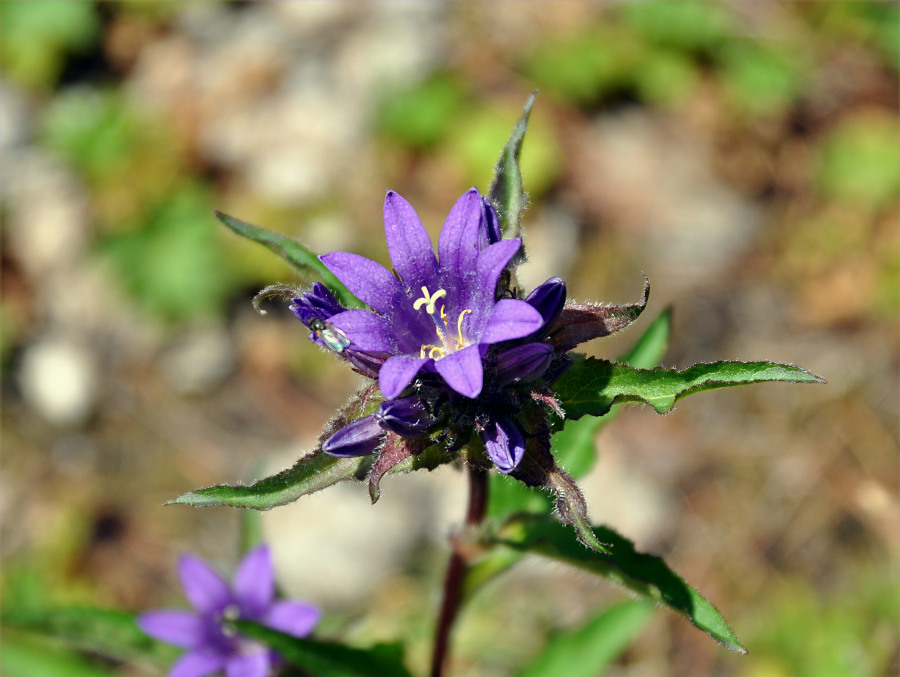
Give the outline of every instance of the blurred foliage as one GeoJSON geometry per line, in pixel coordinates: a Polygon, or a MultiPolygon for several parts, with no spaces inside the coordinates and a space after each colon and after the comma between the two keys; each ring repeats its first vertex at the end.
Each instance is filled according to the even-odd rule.
{"type": "Polygon", "coordinates": [[[91,47],[100,34],[100,23],[96,6],[88,2],[72,2],[65,0],[35,2],[1,2],[0,7],[0,59],[3,73],[13,81],[23,86],[47,92],[56,84],[64,69],[67,55],[84,51],[91,47]]]}
{"type": "Polygon", "coordinates": [[[822,33],[830,36],[836,41],[853,40],[865,45],[873,46],[883,55],[885,64],[896,71],[900,65],[900,5],[893,2],[843,0],[839,2],[810,3],[809,14],[821,28],[822,33]]]}
{"type": "Polygon", "coordinates": [[[413,149],[429,149],[443,139],[457,115],[469,104],[464,85],[459,79],[444,73],[436,73],[409,89],[396,91],[386,95],[378,110],[376,124],[378,130],[393,141],[413,149]]]}
{"type": "Polygon", "coordinates": [[[759,621],[756,634],[747,640],[755,647],[756,661],[742,673],[744,677],[868,677],[890,674],[890,666],[896,650],[896,629],[900,620],[899,591],[895,573],[871,570],[861,576],[852,589],[836,594],[813,590],[806,581],[781,582],[777,593],[771,597],[772,606],[759,621]]]}
{"type": "MultiPolygon", "coordinates": [[[[449,132],[446,153],[450,154],[463,170],[464,185],[475,185],[485,192],[492,180],[497,157],[497,148],[503,148],[509,136],[510,128],[509,121],[517,119],[521,114],[521,100],[512,105],[494,109],[477,109],[468,111],[455,119],[449,132]]],[[[530,119],[527,139],[522,145],[521,164],[522,175],[527,177],[527,193],[538,196],[547,191],[562,170],[563,161],[551,127],[539,114],[530,119]]]]}
{"type": "Polygon", "coordinates": [[[82,653],[60,646],[58,642],[49,641],[13,631],[4,628],[2,648],[0,646],[0,671],[7,677],[36,677],[40,676],[67,677],[111,677],[117,673],[113,668],[101,664],[86,657],[82,653]]]}
{"type": "Polygon", "coordinates": [[[844,202],[871,210],[895,204],[900,194],[900,125],[896,116],[885,113],[862,111],[842,120],[826,134],[817,150],[817,183],[825,199],[844,202]]]}
{"type": "Polygon", "coordinates": [[[173,136],[170,127],[151,115],[139,112],[127,102],[122,91],[104,91],[78,87],[65,90],[48,105],[40,122],[39,141],[66,160],[85,179],[92,191],[96,223],[103,230],[120,230],[142,218],[146,211],[172,191],[184,166],[184,154],[173,136]]]}
{"type": "Polygon", "coordinates": [[[125,286],[148,310],[165,319],[178,320],[213,314],[220,311],[231,281],[221,265],[222,257],[220,247],[219,228],[210,217],[209,206],[212,200],[210,193],[198,185],[185,184],[167,200],[149,209],[139,226],[105,238],[99,243],[100,252],[110,258],[117,268],[125,286]]]}
{"type": "Polygon", "coordinates": [[[724,3],[689,0],[678,2],[670,2],[666,0],[652,0],[645,2],[623,3],[621,10],[627,24],[646,42],[663,45],[681,51],[699,54],[708,53],[725,38],[733,34],[736,28],[736,18],[731,7],[724,3]]]}
{"type": "Polygon", "coordinates": [[[754,42],[730,42],[722,46],[719,56],[721,60],[721,78],[725,96],[729,99],[738,111],[755,116],[784,113],[800,95],[802,79],[799,55],[780,52],[772,46],[754,42]]]}

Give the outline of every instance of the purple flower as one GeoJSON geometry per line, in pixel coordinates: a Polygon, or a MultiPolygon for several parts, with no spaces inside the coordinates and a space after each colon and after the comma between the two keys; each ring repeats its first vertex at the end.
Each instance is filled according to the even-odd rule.
{"type": "Polygon", "coordinates": [[[178,567],[183,589],[194,610],[158,610],[141,614],[137,620],[139,627],[151,637],[186,649],[186,653],[171,667],[168,677],[200,677],[222,671],[229,677],[264,677],[280,659],[274,651],[235,632],[227,621],[249,620],[297,637],[306,637],[319,621],[320,611],[308,603],[274,599],[274,575],[270,552],[267,546],[261,546],[248,553],[239,566],[232,585],[228,585],[216,572],[200,559],[186,554],[180,558],[178,567]]]}
{"type": "Polygon", "coordinates": [[[562,312],[566,296],[565,282],[558,278],[549,279],[524,300],[514,298],[500,281],[521,247],[520,239],[502,240],[498,218],[491,204],[473,188],[462,196],[452,208],[439,237],[437,258],[424,227],[410,204],[394,192],[388,192],[384,207],[385,233],[394,272],[362,256],[341,252],[323,255],[320,259],[348,289],[369,306],[370,310],[346,310],[321,283],[294,300],[290,310],[311,330],[310,339],[352,363],[363,374],[378,379],[384,400],[376,412],[348,424],[323,441],[322,450],[337,457],[360,456],[378,452],[388,431],[407,439],[424,437],[445,423],[460,430],[460,440],[468,435],[461,428],[476,428],[484,441],[487,455],[502,473],[511,473],[518,465],[524,452],[524,435],[513,419],[503,413],[521,409],[519,385],[532,383],[566,366],[546,339],[562,312]]]}
{"type": "MultiPolygon", "coordinates": [[[[397,275],[381,265],[357,254],[338,252],[319,257],[332,273],[372,310],[347,310],[327,316],[327,326],[346,341],[346,351],[387,356],[377,374],[383,397],[391,400],[401,394],[419,373],[436,373],[453,391],[467,398],[478,398],[484,385],[483,358],[491,345],[526,337],[540,330],[545,320],[533,305],[518,299],[496,299],[498,278],[521,247],[520,239],[497,240],[496,215],[474,188],[463,195],[452,208],[439,237],[437,258],[425,229],[411,205],[397,194],[389,191],[384,204],[385,231],[390,258],[397,275]]],[[[299,319],[319,309],[311,295],[294,302],[299,319]]]]}

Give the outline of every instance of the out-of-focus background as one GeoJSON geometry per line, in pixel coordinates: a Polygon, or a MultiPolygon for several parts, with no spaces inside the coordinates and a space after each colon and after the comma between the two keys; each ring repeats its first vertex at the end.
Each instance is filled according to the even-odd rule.
{"type": "MultiPolygon", "coordinates": [[[[828,386],[765,385],[697,395],[663,418],[648,409],[630,408],[598,437],[599,463],[585,483],[592,517],[635,539],[639,548],[658,553],[719,607],[752,653],[743,658],[718,647],[682,619],[661,611],[609,675],[872,676],[898,673],[898,341],[900,145],[898,141],[898,8],[888,2],[419,2],[175,3],[3,2],[0,6],[0,142],[2,146],[2,595],[6,604],[90,604],[139,610],[182,603],[174,568],[177,553],[191,550],[229,572],[240,558],[240,512],[161,505],[195,487],[252,479],[287,466],[312,445],[322,425],[359,383],[353,374],[307,341],[305,329],[276,302],[264,318],[251,309],[251,295],[269,283],[298,280],[274,255],[217,224],[212,208],[297,237],[317,251],[352,250],[386,263],[380,208],[386,188],[410,199],[434,236],[455,198],[473,184],[486,190],[494,162],[530,91],[540,89],[522,159],[531,205],[525,218],[530,261],[521,272],[529,288],[556,274],[565,278],[574,299],[630,302],[639,296],[645,271],[654,287],[646,318],[619,338],[588,344],[589,353],[614,358],[669,304],[675,305],[674,333],[665,365],[722,359],[768,359],[799,364],[829,379],[828,386]]],[[[346,484],[264,515],[262,525],[286,591],[324,606],[323,632],[362,644],[399,638],[409,642],[408,664],[424,673],[449,533],[463,516],[464,477],[448,469],[386,480],[380,503],[370,506],[363,486],[346,484]]],[[[624,593],[601,581],[536,559],[493,583],[460,619],[453,675],[506,676],[528,662],[552,631],[574,626],[624,593]]],[[[125,665],[121,674],[150,675],[142,666],[125,665]]]]}

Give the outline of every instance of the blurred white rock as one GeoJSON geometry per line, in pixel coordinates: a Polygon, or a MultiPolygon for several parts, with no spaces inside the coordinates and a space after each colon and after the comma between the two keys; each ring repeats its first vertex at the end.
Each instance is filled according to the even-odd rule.
{"type": "Polygon", "coordinates": [[[97,367],[92,355],[85,349],[68,340],[51,338],[36,342],[27,349],[23,357],[19,373],[19,381],[23,395],[28,404],[43,418],[54,425],[63,426],[77,426],[85,423],[93,411],[96,402],[98,386],[97,367]]]}
{"type": "MultiPolygon", "coordinates": [[[[404,572],[404,567],[417,545],[446,542],[446,538],[464,519],[467,497],[466,479],[463,474],[445,467],[433,472],[421,471],[400,476],[389,476],[382,481],[382,496],[375,506],[371,504],[366,483],[344,482],[262,515],[264,537],[272,547],[280,582],[290,596],[311,599],[317,603],[338,604],[358,603],[374,594],[381,582],[404,572]]],[[[291,464],[307,451],[292,450],[280,459],[285,466],[291,464]]],[[[279,467],[273,464],[269,472],[277,472],[279,467]]]]}
{"type": "Polygon", "coordinates": [[[186,394],[197,394],[205,392],[219,384],[231,371],[235,362],[235,351],[228,334],[222,327],[203,327],[191,331],[178,338],[160,357],[159,364],[169,382],[176,391],[186,394]]]}

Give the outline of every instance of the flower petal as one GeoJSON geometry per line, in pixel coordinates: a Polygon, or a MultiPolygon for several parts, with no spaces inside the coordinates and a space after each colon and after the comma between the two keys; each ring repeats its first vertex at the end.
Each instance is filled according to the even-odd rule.
{"type": "Polygon", "coordinates": [[[399,280],[385,267],[371,260],[359,255],[343,252],[335,252],[318,257],[326,266],[351,292],[375,311],[385,313],[394,306],[394,296],[402,290],[399,280]]]}
{"type": "Polygon", "coordinates": [[[234,592],[241,609],[241,618],[256,619],[263,615],[271,604],[274,597],[274,575],[271,554],[268,546],[262,545],[249,552],[242,561],[235,575],[234,582],[234,592]]]}
{"type": "Polygon", "coordinates": [[[178,567],[179,574],[185,594],[192,606],[202,613],[216,612],[220,611],[233,601],[233,594],[227,583],[208,565],[200,559],[190,555],[184,555],[179,558],[178,567]]]}
{"type": "Polygon", "coordinates": [[[305,637],[310,634],[318,622],[321,616],[320,610],[313,605],[307,603],[291,601],[278,601],[272,607],[262,622],[266,626],[296,637],[305,637]]]}
{"type": "Polygon", "coordinates": [[[359,419],[343,427],[326,440],[321,447],[324,452],[332,456],[344,458],[368,455],[375,452],[386,432],[379,426],[374,414],[359,419]]]}
{"type": "Polygon", "coordinates": [[[524,455],[525,449],[524,439],[517,425],[510,419],[502,415],[494,415],[482,433],[487,453],[502,474],[507,474],[515,470],[524,455]]]}
{"type": "Polygon", "coordinates": [[[478,396],[482,390],[484,373],[479,345],[475,344],[451,353],[435,362],[435,369],[452,389],[465,397],[474,398],[478,396]]]}
{"type": "Polygon", "coordinates": [[[473,269],[476,256],[478,255],[479,233],[482,223],[482,208],[480,196],[477,189],[473,187],[457,200],[447,217],[440,234],[438,247],[440,266],[442,270],[460,272],[473,269]]]}
{"type": "Polygon", "coordinates": [[[156,639],[179,647],[190,648],[201,646],[205,638],[204,625],[203,619],[195,613],[182,610],[156,610],[141,614],[137,617],[136,622],[139,628],[146,634],[156,639]]]}
{"type": "Polygon", "coordinates": [[[501,273],[519,249],[521,245],[521,239],[513,238],[495,243],[478,254],[475,265],[477,279],[472,288],[473,300],[468,303],[475,306],[486,306],[493,300],[499,278],[501,273]]]}
{"type": "Polygon", "coordinates": [[[395,348],[395,342],[392,337],[394,331],[389,320],[368,310],[355,309],[353,310],[346,310],[333,316],[328,320],[329,324],[343,332],[350,341],[350,348],[360,351],[379,352],[393,352],[395,348]]]}
{"type": "Polygon", "coordinates": [[[431,358],[417,358],[404,355],[390,357],[382,367],[379,373],[379,386],[385,399],[392,399],[400,394],[416,376],[422,366],[429,362],[431,358]]]}
{"type": "Polygon", "coordinates": [[[532,334],[542,326],[543,320],[540,313],[533,307],[524,301],[515,299],[504,299],[497,302],[489,319],[479,339],[481,344],[491,344],[523,337],[532,334]]]}
{"type": "Polygon", "coordinates": [[[225,658],[221,655],[208,650],[185,653],[172,667],[168,673],[168,677],[202,677],[219,671],[225,664],[225,658]]]}
{"type": "Polygon", "coordinates": [[[235,656],[227,659],[225,666],[226,670],[226,677],[267,677],[272,664],[272,660],[269,650],[261,649],[251,653],[235,656]]]}
{"type": "Polygon", "coordinates": [[[429,236],[412,206],[404,198],[392,191],[388,191],[384,204],[384,219],[386,239],[389,253],[394,269],[407,286],[416,287],[429,284],[437,269],[437,262],[429,236]]]}

